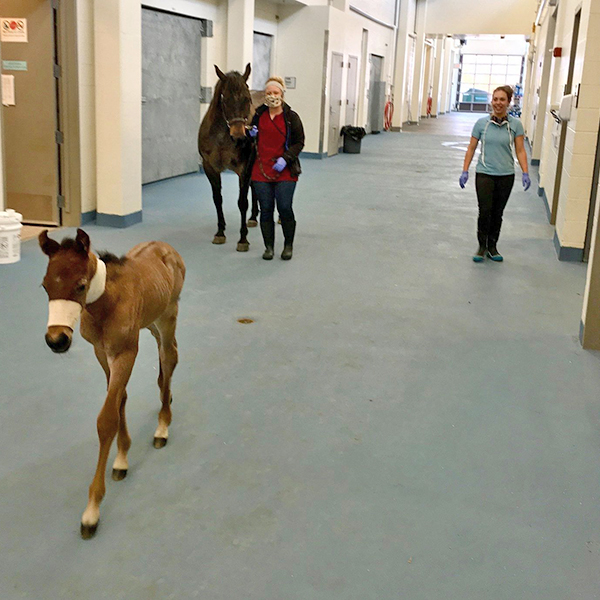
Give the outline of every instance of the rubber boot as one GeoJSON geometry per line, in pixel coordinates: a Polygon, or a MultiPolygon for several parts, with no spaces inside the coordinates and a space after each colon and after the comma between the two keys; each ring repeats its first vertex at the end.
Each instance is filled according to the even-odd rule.
{"type": "Polygon", "coordinates": [[[503,262],[503,257],[498,251],[496,246],[497,240],[491,238],[488,240],[487,251],[487,256],[492,260],[496,262],[503,262]]]}
{"type": "Polygon", "coordinates": [[[260,225],[262,234],[265,246],[265,251],[261,257],[265,260],[272,260],[274,256],[274,247],[275,229],[275,225],[273,221],[267,222],[262,222],[261,220],[260,225]]]}
{"type": "Polygon", "coordinates": [[[485,258],[487,247],[487,236],[479,232],[477,235],[479,243],[479,247],[475,254],[472,257],[474,262],[482,262],[485,258]]]}
{"type": "Polygon", "coordinates": [[[292,258],[293,250],[293,242],[295,234],[296,225],[296,221],[292,220],[290,221],[282,221],[282,224],[281,224],[284,236],[284,249],[281,255],[282,260],[289,260],[292,258]]]}

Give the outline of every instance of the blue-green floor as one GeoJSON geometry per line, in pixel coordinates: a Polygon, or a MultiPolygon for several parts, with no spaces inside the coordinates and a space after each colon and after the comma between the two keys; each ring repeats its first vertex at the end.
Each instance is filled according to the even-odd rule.
{"type": "MultiPolygon", "coordinates": [[[[70,353],[57,357],[44,344],[48,302],[40,285],[47,261],[34,241],[23,243],[21,263],[0,268],[0,599],[223,600],[586,600],[600,597],[600,355],[582,350],[578,339],[586,266],[558,262],[541,198],[516,186],[508,206],[500,244],[506,262],[474,265],[476,204],[473,180],[463,192],[458,185],[466,138],[436,133],[436,125],[364,138],[361,155],[342,155],[323,161],[305,160],[295,199],[298,227],[293,261],[262,261],[259,229],[250,230],[251,251],[237,254],[236,178],[225,176],[228,244],[211,245],[217,223],[206,177],[194,174],[144,188],[144,223],[124,230],[86,226],[95,248],[122,253],[138,242],[156,238],[173,244],[183,256],[189,269],[182,297],[178,334],[181,361],[174,377],[174,417],[167,448],[156,451],[151,444],[159,408],[156,345],[145,331],[128,392],[128,424],[133,439],[127,480],[108,483],[97,538],[81,541],[78,530],[97,456],[96,416],[104,399],[104,377],[91,348],[77,333],[70,353]]],[[[447,129],[452,117],[437,119],[447,129]]]]}

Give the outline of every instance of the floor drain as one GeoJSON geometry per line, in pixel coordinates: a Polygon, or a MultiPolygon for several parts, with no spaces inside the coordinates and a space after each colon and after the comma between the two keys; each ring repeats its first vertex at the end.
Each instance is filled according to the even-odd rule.
{"type": "Polygon", "coordinates": [[[238,319],[238,322],[242,324],[250,324],[254,322],[254,320],[249,318],[242,318],[238,319]]]}

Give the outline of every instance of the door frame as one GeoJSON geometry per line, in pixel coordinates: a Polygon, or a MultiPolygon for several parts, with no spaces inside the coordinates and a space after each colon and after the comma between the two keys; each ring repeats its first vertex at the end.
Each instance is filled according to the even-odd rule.
{"type": "Polygon", "coordinates": [[[77,36],[77,17],[76,0],[60,0],[58,14],[58,38],[56,46],[61,67],[61,76],[59,80],[58,101],[59,127],[63,134],[63,143],[60,148],[59,167],[59,188],[65,199],[65,204],[60,211],[61,226],[77,226],[81,224],[81,156],[79,114],[79,90],[77,36]]]}

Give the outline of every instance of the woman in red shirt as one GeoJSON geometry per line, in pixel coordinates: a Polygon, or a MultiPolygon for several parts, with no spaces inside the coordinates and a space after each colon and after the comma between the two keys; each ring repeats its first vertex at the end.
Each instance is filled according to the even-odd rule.
{"type": "Polygon", "coordinates": [[[284,102],[285,86],[283,79],[279,77],[270,77],[265,86],[265,103],[257,109],[248,134],[257,138],[257,153],[251,176],[252,187],[260,206],[260,224],[265,245],[264,260],[272,260],[274,255],[275,224],[273,216],[276,203],[281,222],[284,238],[284,249],[281,256],[283,260],[291,260],[296,226],[295,216],[292,207],[294,190],[301,170],[298,157],[304,145],[304,133],[302,123],[298,115],[284,102]]]}

